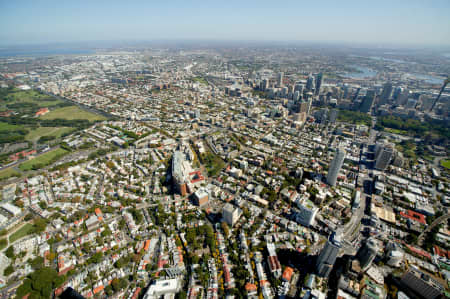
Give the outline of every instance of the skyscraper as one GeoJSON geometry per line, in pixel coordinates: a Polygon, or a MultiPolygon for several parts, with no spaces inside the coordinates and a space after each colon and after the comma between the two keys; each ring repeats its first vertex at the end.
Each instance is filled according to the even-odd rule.
{"type": "Polygon", "coordinates": [[[393,99],[396,100],[403,91],[403,88],[402,87],[398,87],[394,90],[393,95],[393,99]]]}
{"type": "Polygon", "coordinates": [[[322,73],[319,73],[316,78],[315,91],[315,95],[318,95],[319,94],[322,83],[323,75],[322,73]]]}
{"type": "Polygon", "coordinates": [[[338,114],[338,110],[336,109],[332,109],[330,113],[330,115],[329,119],[330,123],[334,124],[336,122],[338,114]]]}
{"type": "Polygon", "coordinates": [[[227,223],[232,227],[238,220],[242,212],[239,208],[233,206],[232,204],[228,203],[226,204],[225,204],[223,208],[222,213],[223,220],[227,223]]]}
{"type": "Polygon", "coordinates": [[[367,92],[362,102],[360,107],[360,111],[364,113],[367,113],[371,110],[373,102],[374,102],[375,95],[375,91],[373,90],[367,90],[367,92]]]}
{"type": "Polygon", "coordinates": [[[283,72],[279,72],[278,74],[277,81],[277,85],[281,87],[283,84],[283,72]]]}
{"type": "Polygon", "coordinates": [[[346,153],[344,149],[338,148],[338,149],[335,156],[330,165],[326,179],[327,183],[332,186],[335,186],[339,172],[342,166],[346,153]]]}
{"type": "Polygon", "coordinates": [[[333,267],[342,245],[341,246],[342,231],[338,230],[338,231],[332,233],[329,238],[325,246],[321,252],[317,260],[316,267],[316,271],[319,277],[328,277],[333,267]]]}
{"type": "Polygon", "coordinates": [[[314,77],[310,74],[307,79],[306,86],[306,88],[309,92],[310,91],[314,89],[314,77]]]}
{"type": "Polygon", "coordinates": [[[378,252],[378,245],[377,241],[373,238],[369,238],[365,244],[363,245],[358,253],[358,258],[360,262],[361,268],[364,271],[368,269],[372,263],[376,256],[378,252]]]}
{"type": "Polygon", "coordinates": [[[375,149],[375,168],[381,170],[385,170],[391,161],[393,157],[394,153],[394,151],[391,145],[377,144],[376,148],[375,149]]]}
{"type": "Polygon", "coordinates": [[[383,89],[380,96],[380,105],[386,104],[388,101],[392,93],[393,89],[392,83],[388,82],[384,84],[383,89]]]}

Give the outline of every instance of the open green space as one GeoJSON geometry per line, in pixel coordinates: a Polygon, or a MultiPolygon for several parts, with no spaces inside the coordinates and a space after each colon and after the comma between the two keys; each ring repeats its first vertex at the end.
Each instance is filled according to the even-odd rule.
{"type": "Polygon", "coordinates": [[[3,122],[0,122],[0,132],[12,131],[16,130],[23,129],[23,126],[19,125],[15,125],[3,122]]]}
{"type": "Polygon", "coordinates": [[[194,82],[202,83],[203,84],[208,85],[208,83],[205,78],[201,77],[196,77],[192,79],[194,82]]]}
{"type": "Polygon", "coordinates": [[[25,139],[30,141],[39,139],[40,137],[47,136],[51,136],[57,138],[61,137],[64,134],[69,133],[74,130],[73,128],[65,127],[39,127],[29,132],[25,137],[25,139]]]}
{"type": "Polygon", "coordinates": [[[57,149],[52,150],[41,155],[35,158],[28,161],[24,162],[19,165],[19,168],[24,171],[30,170],[34,170],[39,169],[51,164],[56,161],[63,156],[69,152],[61,148],[57,148],[57,149]]]}
{"type": "Polygon", "coordinates": [[[450,159],[445,159],[447,160],[441,160],[440,162],[441,166],[446,167],[444,168],[450,169],[450,159]]]}
{"type": "Polygon", "coordinates": [[[424,122],[414,118],[403,119],[399,117],[393,116],[382,116],[377,118],[375,129],[380,130],[399,130],[404,132],[408,135],[417,137],[425,139],[429,143],[445,144],[450,138],[450,132],[449,128],[448,123],[442,120],[427,119],[426,118],[424,122]]]}
{"type": "Polygon", "coordinates": [[[408,132],[403,130],[396,129],[390,128],[385,128],[384,131],[395,134],[404,135],[408,135],[408,132]]]}
{"type": "Polygon", "coordinates": [[[15,107],[10,105],[30,103],[35,104],[39,107],[50,107],[59,105],[64,103],[64,102],[54,97],[40,93],[34,90],[28,90],[24,91],[15,89],[5,89],[0,92],[1,105],[7,108],[13,108],[15,107]]]}
{"type": "Polygon", "coordinates": [[[339,110],[337,120],[341,122],[345,122],[349,123],[367,125],[365,126],[370,126],[371,124],[371,118],[368,114],[356,111],[343,110],[339,110]]]}
{"type": "Polygon", "coordinates": [[[0,180],[8,179],[9,178],[14,176],[19,177],[20,175],[21,174],[12,168],[6,168],[8,169],[1,170],[0,173],[0,180]]]}
{"type": "Polygon", "coordinates": [[[13,234],[9,236],[9,242],[12,243],[17,240],[26,236],[34,231],[33,225],[29,223],[27,223],[14,233],[13,234]]]}
{"type": "Polygon", "coordinates": [[[24,91],[12,88],[0,88],[0,111],[9,112],[1,118],[0,127],[0,144],[15,143],[33,140],[39,140],[40,143],[44,143],[68,133],[70,129],[74,130],[88,128],[93,121],[102,120],[106,119],[105,117],[82,109],[72,104],[57,98],[53,96],[44,94],[34,90],[24,91]],[[50,112],[39,117],[35,117],[40,108],[49,108],[50,112]]]}
{"type": "Polygon", "coordinates": [[[218,156],[217,156],[210,152],[209,152],[203,156],[202,159],[208,172],[209,177],[210,176],[215,176],[219,174],[222,169],[225,165],[225,162],[218,156]]]}
{"type": "Polygon", "coordinates": [[[44,115],[41,118],[46,120],[61,119],[71,120],[80,119],[91,121],[103,120],[106,119],[104,116],[98,115],[91,112],[86,111],[82,109],[77,106],[67,106],[69,107],[64,107],[55,109],[44,115]]]}

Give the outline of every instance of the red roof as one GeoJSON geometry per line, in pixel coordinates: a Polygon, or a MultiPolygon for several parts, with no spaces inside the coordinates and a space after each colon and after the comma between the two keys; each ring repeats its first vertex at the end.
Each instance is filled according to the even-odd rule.
{"type": "Polygon", "coordinates": [[[400,212],[400,215],[405,218],[407,218],[425,225],[427,224],[425,215],[422,214],[411,210],[408,210],[407,213],[400,212]]]}
{"type": "Polygon", "coordinates": [[[250,292],[251,291],[257,291],[257,288],[255,284],[247,283],[246,283],[245,287],[246,291],[250,292]]]}
{"type": "Polygon", "coordinates": [[[283,273],[282,277],[285,281],[289,282],[290,281],[294,270],[290,267],[286,267],[283,273]]]}

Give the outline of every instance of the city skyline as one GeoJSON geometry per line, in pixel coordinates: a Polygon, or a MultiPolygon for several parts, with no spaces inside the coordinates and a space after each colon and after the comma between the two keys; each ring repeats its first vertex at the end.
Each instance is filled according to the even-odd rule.
{"type": "Polygon", "coordinates": [[[83,1],[62,4],[54,1],[47,1],[36,3],[29,1],[1,2],[0,34],[1,46],[24,44],[37,44],[100,41],[196,40],[269,41],[297,41],[362,44],[389,45],[449,45],[450,29],[450,21],[446,15],[450,7],[449,1],[407,1],[364,3],[353,1],[338,4],[328,1],[317,4],[304,1],[286,1],[282,3],[262,2],[247,2],[207,3],[196,2],[188,4],[176,1],[168,3],[148,3],[141,1],[123,4],[117,1],[88,3],[83,1]]]}

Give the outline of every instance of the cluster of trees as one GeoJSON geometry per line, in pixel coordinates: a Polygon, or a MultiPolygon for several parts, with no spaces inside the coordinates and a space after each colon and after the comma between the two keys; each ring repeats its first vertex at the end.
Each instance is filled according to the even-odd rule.
{"type": "Polygon", "coordinates": [[[111,295],[127,287],[128,286],[128,282],[127,279],[123,278],[117,279],[119,278],[114,278],[111,283],[111,284],[106,287],[105,286],[105,290],[106,294],[110,296],[111,295]]]}
{"type": "Polygon", "coordinates": [[[416,119],[410,118],[405,120],[399,117],[391,116],[382,116],[377,119],[376,130],[382,130],[385,128],[390,128],[405,131],[409,134],[420,138],[424,138],[429,141],[440,139],[448,141],[450,138],[450,134],[449,125],[445,121],[433,120],[427,120],[426,122],[422,122],[416,119]]]}
{"type": "Polygon", "coordinates": [[[66,278],[64,275],[59,276],[56,270],[48,267],[44,267],[37,270],[30,274],[23,282],[21,286],[17,289],[16,294],[17,298],[21,298],[29,294],[29,298],[50,298],[52,294],[52,290],[60,286],[65,282],[66,278]]]}
{"type": "Polygon", "coordinates": [[[141,212],[137,209],[133,207],[133,208],[130,209],[130,212],[133,217],[135,222],[137,223],[135,224],[139,224],[142,223],[143,219],[143,216],[141,212]]]}
{"type": "Polygon", "coordinates": [[[210,152],[207,153],[203,155],[202,156],[202,160],[205,165],[207,169],[209,177],[210,176],[215,176],[219,174],[225,163],[224,162],[219,156],[217,156],[210,152]]]}
{"type": "Polygon", "coordinates": [[[0,131],[0,144],[11,143],[15,143],[25,141],[25,137],[29,132],[29,130],[23,128],[19,128],[19,129],[10,130],[0,131]]]}
{"type": "Polygon", "coordinates": [[[337,120],[342,122],[346,122],[356,124],[364,124],[369,126],[371,123],[371,118],[368,114],[356,111],[340,110],[339,109],[337,120]]]}
{"type": "Polygon", "coordinates": [[[194,249],[196,249],[200,248],[202,244],[199,244],[198,241],[203,239],[203,245],[209,246],[209,247],[212,252],[216,250],[216,245],[214,232],[212,227],[208,225],[203,225],[203,226],[188,228],[186,234],[185,238],[189,245],[194,247],[194,249]]]}

